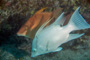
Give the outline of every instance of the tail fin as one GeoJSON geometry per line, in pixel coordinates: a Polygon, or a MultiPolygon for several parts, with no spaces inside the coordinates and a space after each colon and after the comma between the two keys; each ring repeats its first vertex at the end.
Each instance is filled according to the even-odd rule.
{"type": "Polygon", "coordinates": [[[79,9],[81,7],[78,7],[76,11],[75,11],[71,17],[71,18],[68,24],[69,25],[73,26],[73,30],[78,30],[90,28],[90,26],[81,15],[80,16],[79,9]]]}

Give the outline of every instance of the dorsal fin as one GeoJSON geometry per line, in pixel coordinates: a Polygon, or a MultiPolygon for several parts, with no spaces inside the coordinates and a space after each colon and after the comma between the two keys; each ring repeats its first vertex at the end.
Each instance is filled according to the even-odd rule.
{"type": "Polygon", "coordinates": [[[45,7],[43,8],[42,8],[36,12],[36,14],[39,13],[43,12],[44,10],[48,8],[49,7],[45,7]]]}
{"type": "Polygon", "coordinates": [[[53,24],[54,25],[63,25],[65,20],[64,15],[64,13],[65,12],[61,13],[61,15],[57,18],[53,24]]]}
{"type": "Polygon", "coordinates": [[[54,18],[52,17],[51,19],[47,21],[40,27],[36,33],[35,37],[36,36],[40,33],[38,32],[41,32],[46,25],[54,18]]]}
{"type": "MultiPolygon", "coordinates": [[[[61,26],[64,22],[65,21],[64,16],[64,11],[56,20],[53,24],[52,22],[52,25],[60,25],[61,23],[61,26]]],[[[47,21],[40,27],[36,33],[35,37],[36,36],[43,30],[43,29],[54,17],[51,18],[51,19],[47,21]]]]}

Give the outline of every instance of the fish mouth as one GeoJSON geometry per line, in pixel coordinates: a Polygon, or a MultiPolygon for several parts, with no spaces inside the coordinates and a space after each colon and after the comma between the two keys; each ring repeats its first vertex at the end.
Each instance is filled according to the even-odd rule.
{"type": "Polygon", "coordinates": [[[31,56],[32,58],[38,56],[38,54],[36,53],[31,53],[31,56]]]}
{"type": "Polygon", "coordinates": [[[32,58],[36,56],[32,55],[31,55],[32,58]]]}
{"type": "Polygon", "coordinates": [[[41,55],[42,54],[38,55],[40,54],[36,55],[31,55],[32,58],[36,57],[41,55]]]}
{"type": "Polygon", "coordinates": [[[37,56],[44,55],[42,54],[37,54],[39,53],[33,54],[32,52],[31,56],[32,58],[37,56]]]}
{"type": "Polygon", "coordinates": [[[32,59],[33,58],[37,56],[38,56],[40,55],[35,55],[31,54],[32,59]]]}
{"type": "Polygon", "coordinates": [[[35,57],[35,56],[32,52],[31,55],[32,58],[35,57]]]}

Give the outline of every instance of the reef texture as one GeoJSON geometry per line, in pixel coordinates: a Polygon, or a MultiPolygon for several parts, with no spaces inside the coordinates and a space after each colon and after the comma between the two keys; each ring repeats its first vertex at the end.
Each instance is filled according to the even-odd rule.
{"type": "Polygon", "coordinates": [[[85,32],[85,35],[79,38],[69,42],[62,45],[63,49],[62,51],[54,53],[51,53],[35,57],[36,58],[31,58],[31,53],[32,39],[25,36],[18,36],[17,33],[21,27],[29,18],[35,14],[35,12],[42,8],[47,7],[49,7],[44,11],[51,12],[56,9],[59,8],[63,8],[63,12],[64,11],[67,13],[71,13],[76,10],[76,9],[79,5],[81,7],[80,10],[81,15],[85,18],[85,19],[90,25],[90,1],[88,0],[0,0],[0,60],[90,60],[90,31],[89,31],[90,29],[83,30],[79,31],[71,32],[74,33],[80,33],[85,32]]]}

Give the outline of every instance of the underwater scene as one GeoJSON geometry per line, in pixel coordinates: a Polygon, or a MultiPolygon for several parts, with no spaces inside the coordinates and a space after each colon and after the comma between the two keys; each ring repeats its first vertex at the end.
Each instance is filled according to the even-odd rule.
{"type": "Polygon", "coordinates": [[[90,1],[88,0],[0,0],[0,60],[90,60],[90,1]]]}

